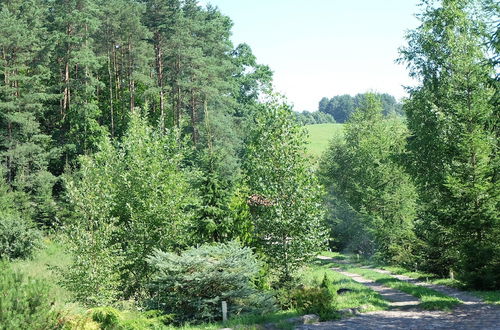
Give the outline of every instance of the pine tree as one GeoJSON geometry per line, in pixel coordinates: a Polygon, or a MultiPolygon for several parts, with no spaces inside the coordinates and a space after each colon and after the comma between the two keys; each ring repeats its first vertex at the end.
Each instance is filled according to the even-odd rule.
{"type": "Polygon", "coordinates": [[[106,132],[97,120],[101,117],[101,111],[98,106],[96,95],[97,91],[101,84],[96,74],[102,63],[102,58],[98,57],[94,48],[94,36],[100,25],[100,9],[95,0],[55,0],[50,18],[50,31],[57,44],[55,49],[56,65],[52,69],[60,92],[59,117],[60,128],[55,138],[63,147],[67,159],[73,159],[77,154],[88,153],[92,151],[106,132]]]}
{"type": "Polygon", "coordinates": [[[204,242],[219,242],[223,243],[234,239],[233,234],[234,229],[232,215],[230,209],[230,204],[233,193],[234,187],[233,183],[219,173],[220,172],[222,160],[220,155],[215,154],[212,150],[208,150],[202,154],[200,179],[198,187],[200,198],[200,203],[197,214],[197,222],[195,223],[196,237],[196,243],[204,242]]]}
{"type": "Polygon", "coordinates": [[[498,271],[500,258],[499,233],[499,207],[497,139],[498,117],[495,113],[494,97],[495,92],[490,83],[495,69],[488,60],[484,39],[485,24],[481,19],[480,7],[476,1],[452,0],[443,0],[440,7],[428,5],[420,16],[422,25],[407,35],[409,45],[401,51],[402,60],[408,64],[412,76],[420,80],[420,85],[410,90],[410,98],[405,107],[412,136],[409,141],[410,158],[409,167],[417,179],[422,203],[420,234],[427,243],[427,257],[429,266],[435,271],[445,273],[449,270],[454,270],[471,285],[478,287],[498,287],[500,283],[498,271]]]}
{"type": "Polygon", "coordinates": [[[134,1],[124,0],[115,0],[113,1],[105,1],[101,4],[102,10],[101,25],[96,42],[97,53],[106,58],[106,62],[99,71],[101,81],[106,85],[99,94],[99,102],[101,109],[106,110],[102,112],[101,122],[106,125],[112,137],[121,136],[126,128],[130,115],[136,107],[144,107],[154,83],[149,75],[151,62],[153,57],[153,48],[148,42],[152,35],[142,23],[142,17],[146,7],[134,1]]]}
{"type": "Polygon", "coordinates": [[[40,121],[45,111],[44,102],[52,97],[47,87],[47,59],[44,47],[44,36],[46,32],[43,25],[43,20],[46,15],[46,8],[38,1],[7,1],[2,3],[0,15],[0,73],[2,80],[0,84],[0,163],[4,165],[7,170],[6,179],[11,188],[19,194],[16,201],[22,212],[48,226],[53,222],[54,203],[52,199],[52,189],[55,179],[47,170],[49,162],[53,152],[51,148],[51,137],[41,132],[40,121]]]}

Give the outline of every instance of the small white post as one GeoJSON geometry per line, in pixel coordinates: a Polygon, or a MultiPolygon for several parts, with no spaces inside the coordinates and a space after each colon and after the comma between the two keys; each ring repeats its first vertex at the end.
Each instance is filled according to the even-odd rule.
{"type": "Polygon", "coordinates": [[[227,321],[227,303],[226,301],[222,301],[222,312],[223,322],[227,321]]]}

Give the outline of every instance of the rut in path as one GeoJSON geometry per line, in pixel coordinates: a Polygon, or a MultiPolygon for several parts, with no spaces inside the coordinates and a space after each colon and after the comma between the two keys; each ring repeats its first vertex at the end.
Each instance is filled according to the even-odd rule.
{"type": "MultiPolygon", "coordinates": [[[[436,311],[422,311],[416,308],[419,299],[395,289],[391,289],[355,274],[344,271],[339,268],[332,268],[332,270],[350,277],[354,280],[365,285],[378,292],[382,297],[390,302],[391,310],[384,311],[369,312],[353,317],[336,321],[322,322],[316,324],[299,326],[297,329],[372,329],[496,329],[500,330],[500,306],[486,304],[476,297],[461,291],[452,288],[430,284],[399,275],[394,275],[384,270],[376,269],[372,270],[393,276],[401,280],[407,281],[417,285],[423,285],[450,296],[455,297],[465,302],[450,312],[436,311]]],[[[335,260],[324,257],[322,259],[335,260]]]]}

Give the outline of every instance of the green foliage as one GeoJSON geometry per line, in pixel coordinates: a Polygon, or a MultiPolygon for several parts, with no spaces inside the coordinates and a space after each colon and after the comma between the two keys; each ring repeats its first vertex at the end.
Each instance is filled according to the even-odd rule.
{"type": "Polygon", "coordinates": [[[333,236],[342,235],[345,241],[340,243],[344,247],[352,246],[358,254],[372,250],[370,239],[374,238],[376,250],[381,258],[395,262],[411,263],[411,247],[414,241],[413,228],[413,220],[415,215],[416,199],[415,189],[409,176],[405,172],[398,160],[404,152],[406,138],[408,134],[406,127],[400,119],[383,117],[380,100],[374,95],[368,93],[345,128],[345,138],[341,137],[332,140],[330,148],[321,161],[320,166],[324,184],[334,193],[331,202],[337,219],[333,219],[333,236]]]}
{"type": "MultiPolygon", "coordinates": [[[[349,308],[359,308],[366,311],[383,310],[388,309],[389,305],[388,301],[382,298],[379,293],[362,284],[355,281],[349,277],[331,270],[332,262],[323,260],[316,260],[300,271],[300,279],[303,284],[307,286],[313,286],[317,287],[319,282],[322,281],[320,287],[327,287],[334,296],[334,305],[337,310],[349,308]],[[336,291],[341,288],[345,288],[351,290],[341,295],[337,295],[336,291]]],[[[335,258],[343,257],[337,254],[335,258]]]]}
{"type": "Polygon", "coordinates": [[[58,322],[59,313],[53,309],[53,298],[49,296],[47,284],[41,281],[28,278],[17,272],[13,271],[9,265],[1,261],[0,266],[0,299],[0,327],[3,329],[23,329],[32,330],[49,329],[55,329],[58,322]]]}
{"type": "Polygon", "coordinates": [[[321,287],[302,287],[304,288],[297,289],[292,292],[292,304],[300,313],[307,314],[314,314],[319,315],[322,320],[326,320],[335,318],[334,294],[327,288],[321,287]]]}
{"type": "Polygon", "coordinates": [[[213,322],[222,318],[221,301],[227,301],[229,315],[233,316],[250,312],[268,312],[273,310],[273,301],[269,295],[257,291],[252,282],[259,272],[261,266],[249,248],[242,248],[237,242],[230,242],[226,244],[207,245],[187,250],[178,255],[173,253],[166,253],[158,250],[147,260],[156,271],[150,286],[150,291],[153,296],[149,303],[149,307],[161,310],[168,314],[173,314],[177,323],[188,322],[213,322]]]}
{"type": "Polygon", "coordinates": [[[1,180],[5,179],[12,190],[18,193],[18,197],[13,201],[27,218],[48,226],[52,225],[54,221],[54,202],[52,198],[52,188],[55,182],[54,176],[47,171],[49,162],[56,152],[51,145],[51,137],[43,132],[40,124],[45,112],[44,101],[52,96],[46,85],[47,76],[41,64],[47,59],[47,55],[43,53],[43,39],[44,31],[42,19],[44,15],[43,9],[36,5],[36,0],[24,2],[15,1],[3,2],[0,8],[0,69],[2,80],[0,87],[0,166],[5,167],[6,171],[1,173],[1,180]]]}
{"type": "Polygon", "coordinates": [[[34,250],[38,245],[40,241],[40,233],[36,228],[35,224],[28,218],[22,216],[20,212],[15,207],[15,198],[20,195],[9,191],[7,185],[3,183],[3,179],[0,177],[0,259],[7,259],[26,258],[31,256],[34,250]]]}
{"type": "Polygon", "coordinates": [[[229,209],[229,205],[233,187],[232,182],[226,179],[220,174],[221,164],[221,158],[210,150],[202,155],[200,173],[201,177],[197,185],[201,199],[197,212],[197,221],[195,222],[196,238],[196,242],[223,242],[233,240],[233,220],[229,209]]]}
{"type": "MultiPolygon", "coordinates": [[[[318,112],[328,114],[334,118],[335,122],[340,123],[344,123],[348,121],[357,108],[361,106],[365,100],[371,93],[366,93],[362,94],[358,94],[353,97],[347,94],[335,96],[331,99],[325,97],[321,99],[319,103],[318,112]]],[[[381,101],[383,115],[387,117],[397,115],[403,115],[402,104],[396,101],[396,100],[393,96],[386,93],[381,94],[377,93],[376,95],[381,101]]]]}
{"type": "Polygon", "coordinates": [[[411,75],[420,81],[420,85],[410,90],[410,98],[404,105],[408,118],[408,124],[412,137],[409,141],[408,168],[417,182],[421,203],[420,220],[417,230],[425,244],[422,250],[424,265],[429,270],[445,275],[451,270],[471,285],[480,288],[498,288],[500,281],[498,269],[500,265],[500,238],[498,172],[498,84],[492,78],[495,74],[495,68],[489,60],[487,21],[489,16],[479,1],[450,0],[441,2],[439,7],[427,3],[419,17],[423,25],[407,34],[408,46],[401,50],[401,61],[408,65],[411,75]]]}
{"type": "Polygon", "coordinates": [[[156,330],[165,329],[167,324],[171,321],[168,316],[162,315],[157,311],[140,312],[136,310],[121,310],[108,306],[89,309],[87,312],[75,315],[69,315],[61,320],[62,329],[69,330],[75,329],[90,330],[95,330],[99,329],[106,330],[147,330],[145,329],[156,330]]]}
{"type": "Polygon", "coordinates": [[[335,123],[335,121],[331,115],[330,114],[318,111],[312,112],[304,111],[300,113],[298,112],[294,112],[297,121],[302,125],[314,125],[318,124],[335,123]]]}
{"type": "Polygon", "coordinates": [[[246,147],[244,167],[246,176],[245,180],[251,194],[249,201],[254,222],[255,238],[253,244],[264,254],[267,261],[279,278],[279,282],[283,283],[290,280],[295,270],[313,257],[325,242],[325,232],[323,224],[322,191],[304,156],[305,134],[303,129],[294,122],[290,109],[285,105],[269,103],[262,106],[255,119],[246,147]]]}
{"type": "Polygon", "coordinates": [[[303,314],[314,314],[319,315],[322,321],[336,318],[336,294],[333,289],[333,285],[320,285],[314,281],[313,286],[303,285],[293,288],[282,288],[277,291],[277,299],[281,307],[285,310],[297,310],[298,313],[303,314]]]}
{"type": "Polygon", "coordinates": [[[73,259],[71,264],[65,267],[56,266],[60,282],[63,287],[71,292],[73,299],[86,306],[101,306],[113,302],[120,297],[120,275],[119,268],[123,259],[119,253],[117,245],[113,243],[113,235],[114,227],[111,225],[100,224],[97,228],[92,231],[86,231],[77,227],[71,227],[72,235],[69,250],[73,259]]]}
{"type": "Polygon", "coordinates": [[[163,133],[152,129],[144,119],[135,114],[131,120],[130,126],[122,142],[114,148],[108,140],[100,144],[100,151],[93,155],[81,157],[81,168],[74,177],[67,180],[68,199],[72,208],[73,217],[68,224],[68,232],[71,236],[72,250],[75,260],[69,271],[63,273],[63,280],[69,288],[77,294],[77,298],[87,304],[106,304],[117,298],[118,287],[126,298],[136,295],[140,295],[151,270],[145,259],[156,248],[168,251],[184,245],[187,240],[188,221],[192,215],[185,209],[192,199],[185,172],[181,168],[182,153],[176,132],[163,133]]]}
{"type": "Polygon", "coordinates": [[[7,213],[0,211],[0,259],[7,259],[26,258],[31,256],[34,250],[39,244],[41,236],[39,231],[37,230],[32,222],[23,218],[17,214],[7,213]]]}
{"type": "Polygon", "coordinates": [[[239,183],[229,180],[224,173],[224,166],[222,156],[209,149],[201,154],[199,173],[195,185],[197,189],[199,197],[199,205],[197,205],[196,214],[193,224],[195,234],[192,238],[194,244],[210,242],[227,242],[236,239],[243,243],[251,242],[252,224],[251,217],[247,203],[243,191],[245,188],[236,186],[239,183]]]}
{"type": "Polygon", "coordinates": [[[100,324],[103,329],[113,329],[118,327],[120,320],[120,316],[119,311],[111,307],[101,307],[90,310],[90,313],[92,320],[100,324]]]}

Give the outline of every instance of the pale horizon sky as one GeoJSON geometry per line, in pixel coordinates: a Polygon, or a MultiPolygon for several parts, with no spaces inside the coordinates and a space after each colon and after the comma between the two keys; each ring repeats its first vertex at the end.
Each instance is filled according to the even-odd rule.
{"type": "Polygon", "coordinates": [[[419,11],[418,0],[206,0],[199,3],[209,3],[219,8],[222,13],[230,17],[234,23],[232,39],[235,45],[243,42],[249,44],[259,63],[269,65],[273,71],[275,89],[286,96],[296,111],[315,111],[321,98],[344,94],[354,94],[372,91],[392,94],[398,99],[407,95],[401,85],[412,85],[405,66],[394,63],[398,55],[398,48],[405,44],[404,36],[407,30],[417,27],[418,22],[414,15],[419,11]]]}

